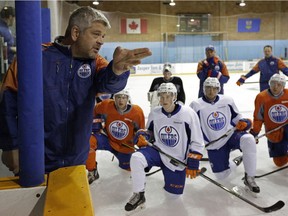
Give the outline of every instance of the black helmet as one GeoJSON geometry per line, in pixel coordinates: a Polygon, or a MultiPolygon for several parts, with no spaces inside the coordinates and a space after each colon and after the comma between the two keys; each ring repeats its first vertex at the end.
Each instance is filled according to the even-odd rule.
{"type": "Polygon", "coordinates": [[[4,6],[1,11],[1,18],[9,18],[11,16],[15,17],[15,9],[13,7],[9,6],[4,6]]]}

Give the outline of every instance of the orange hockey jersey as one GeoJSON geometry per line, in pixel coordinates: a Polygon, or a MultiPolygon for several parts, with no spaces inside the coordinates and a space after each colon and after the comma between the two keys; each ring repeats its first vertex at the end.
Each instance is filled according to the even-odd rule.
{"type": "MultiPolygon", "coordinates": [[[[253,130],[254,132],[259,133],[261,129],[263,122],[264,124],[266,133],[271,130],[275,129],[275,128],[288,122],[288,89],[284,89],[284,94],[279,97],[276,97],[271,94],[268,90],[265,90],[261,92],[256,96],[255,103],[254,117],[253,126],[253,130]]],[[[273,136],[272,134],[276,135],[277,131],[279,134],[279,130],[270,134],[269,136],[267,135],[268,139],[273,142],[278,142],[281,140],[275,140],[275,136],[273,141],[273,136]]]]}
{"type": "Polygon", "coordinates": [[[110,99],[109,100],[105,100],[95,106],[94,111],[94,116],[99,114],[103,115],[105,120],[105,124],[104,129],[108,136],[109,142],[113,149],[119,152],[124,153],[130,153],[134,151],[133,148],[126,147],[121,143],[127,144],[132,147],[134,146],[133,141],[134,135],[138,129],[145,129],[145,120],[143,110],[137,105],[131,105],[131,108],[125,112],[120,114],[116,109],[114,100],[110,99]]]}

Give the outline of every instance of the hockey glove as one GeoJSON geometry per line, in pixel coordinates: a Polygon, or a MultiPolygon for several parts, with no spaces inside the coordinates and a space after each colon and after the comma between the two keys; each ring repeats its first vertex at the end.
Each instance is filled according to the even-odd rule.
{"type": "Polygon", "coordinates": [[[252,125],[252,121],[251,120],[247,118],[242,118],[244,119],[240,119],[238,122],[235,127],[236,127],[236,130],[241,131],[245,131],[250,129],[252,125]]]}
{"type": "Polygon", "coordinates": [[[196,178],[199,172],[200,172],[199,167],[199,161],[201,160],[202,156],[203,155],[197,152],[190,152],[188,155],[187,165],[186,172],[186,177],[191,179],[196,178]]]}
{"type": "Polygon", "coordinates": [[[240,86],[245,83],[245,81],[247,78],[246,77],[242,75],[240,79],[235,83],[239,86],[240,86]]]}
{"type": "Polygon", "coordinates": [[[249,133],[253,135],[255,139],[256,144],[260,143],[259,142],[258,135],[259,133],[256,132],[252,129],[254,128],[250,129],[249,133]]]}
{"type": "Polygon", "coordinates": [[[221,77],[222,73],[218,71],[214,70],[212,70],[211,73],[210,77],[211,76],[212,77],[216,77],[218,79],[221,77]]]}
{"type": "Polygon", "coordinates": [[[137,141],[136,145],[139,147],[144,147],[148,145],[148,141],[146,139],[143,135],[139,135],[138,141],[137,141]]]}
{"type": "Polygon", "coordinates": [[[152,140],[151,139],[151,132],[147,130],[141,129],[137,131],[135,135],[133,140],[134,144],[135,144],[140,147],[146,146],[148,145],[148,141],[152,140]]]}

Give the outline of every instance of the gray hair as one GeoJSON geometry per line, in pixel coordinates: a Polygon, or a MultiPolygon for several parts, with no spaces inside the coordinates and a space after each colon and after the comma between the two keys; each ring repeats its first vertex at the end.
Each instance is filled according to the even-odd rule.
{"type": "Polygon", "coordinates": [[[75,10],[70,16],[68,26],[66,30],[65,35],[66,36],[70,35],[71,30],[74,25],[75,27],[75,25],[79,27],[80,31],[83,31],[91,26],[93,22],[99,22],[103,23],[109,30],[111,27],[111,26],[108,20],[102,12],[93,8],[89,6],[85,6],[75,10]]]}

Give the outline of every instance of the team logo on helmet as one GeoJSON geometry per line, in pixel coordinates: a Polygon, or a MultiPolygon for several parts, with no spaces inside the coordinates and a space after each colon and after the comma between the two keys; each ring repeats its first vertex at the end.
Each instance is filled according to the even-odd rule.
{"type": "Polygon", "coordinates": [[[219,65],[216,65],[215,68],[216,71],[219,71],[220,69],[219,65]]]}
{"type": "Polygon", "coordinates": [[[112,94],[103,94],[99,95],[99,98],[102,100],[100,101],[106,100],[111,98],[112,94]]]}
{"type": "Polygon", "coordinates": [[[223,129],[226,123],[226,118],[223,113],[219,112],[213,112],[208,116],[207,121],[207,123],[209,127],[213,130],[217,131],[223,129]]]}
{"type": "Polygon", "coordinates": [[[167,146],[172,147],[176,146],[178,144],[179,140],[179,134],[177,130],[174,127],[170,126],[163,126],[159,131],[159,136],[162,143],[167,146]]]}
{"type": "Polygon", "coordinates": [[[268,114],[270,119],[275,123],[283,123],[287,121],[288,115],[288,111],[287,107],[281,104],[277,104],[273,106],[269,109],[268,114]]]}
{"type": "Polygon", "coordinates": [[[78,69],[77,73],[80,78],[87,78],[91,76],[91,68],[89,64],[84,64],[78,69]]]}
{"type": "Polygon", "coordinates": [[[109,130],[111,135],[115,138],[119,140],[123,140],[124,139],[128,136],[129,132],[129,128],[126,123],[122,121],[116,120],[117,121],[113,121],[109,126],[109,130]]]}

